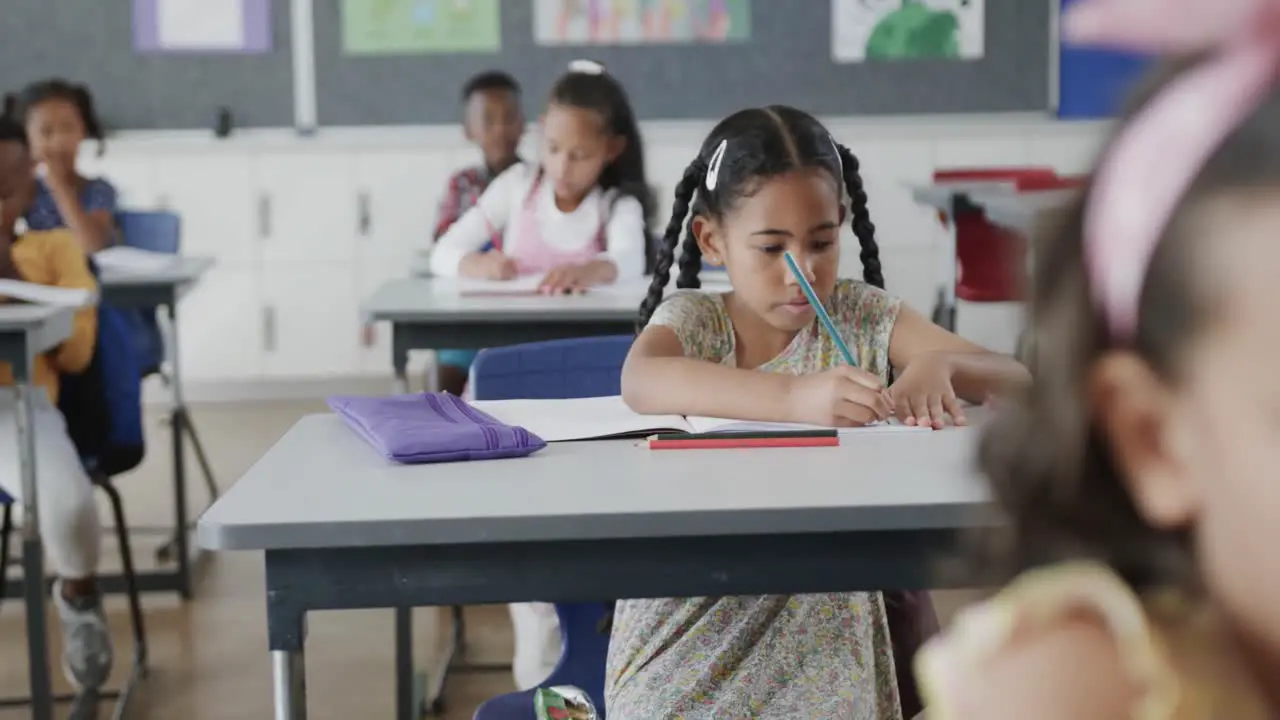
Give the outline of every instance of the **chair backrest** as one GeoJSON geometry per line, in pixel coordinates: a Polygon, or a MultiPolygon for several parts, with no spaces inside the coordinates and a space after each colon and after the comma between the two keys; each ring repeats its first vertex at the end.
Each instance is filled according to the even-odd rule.
{"type": "Polygon", "coordinates": [[[100,304],[96,309],[98,334],[91,363],[83,372],[61,375],[58,406],[66,421],[68,433],[88,470],[102,472],[109,476],[125,472],[137,466],[143,458],[145,451],[142,411],[142,376],[140,359],[132,343],[131,312],[100,304]]]}
{"type": "MultiPolygon", "coordinates": [[[[180,253],[181,221],[179,215],[168,211],[119,211],[115,217],[123,245],[157,253],[176,254],[180,253]]],[[[163,361],[165,352],[163,339],[154,309],[134,311],[128,321],[132,327],[130,334],[140,356],[143,374],[148,375],[158,372],[163,361]]]]}
{"type": "MultiPolygon", "coordinates": [[[[619,395],[621,367],[635,337],[627,335],[565,339],[486,349],[478,354],[471,371],[471,386],[476,400],[579,398],[619,395]]],[[[560,661],[543,686],[573,684],[587,692],[600,711],[604,712],[604,680],[609,634],[599,626],[611,614],[613,603],[564,603],[556,605],[563,643],[560,661]]],[[[532,714],[532,701],[513,696],[486,703],[474,716],[486,720],[506,720],[506,701],[516,701],[518,706],[509,717],[527,717],[532,714]]]]}
{"type": "Polygon", "coordinates": [[[123,244],[127,246],[159,253],[176,254],[180,251],[181,223],[180,216],[170,211],[121,211],[116,214],[116,222],[123,244]]]}
{"type": "Polygon", "coordinates": [[[599,712],[603,715],[605,706],[604,689],[607,657],[610,634],[601,627],[613,611],[613,603],[561,603],[556,605],[563,641],[562,658],[542,686],[575,685],[586,692],[599,712]]]}
{"type": "Polygon", "coordinates": [[[479,353],[471,369],[470,386],[475,400],[582,398],[620,395],[620,376],[622,364],[634,339],[632,335],[565,339],[486,349],[479,353]]]}

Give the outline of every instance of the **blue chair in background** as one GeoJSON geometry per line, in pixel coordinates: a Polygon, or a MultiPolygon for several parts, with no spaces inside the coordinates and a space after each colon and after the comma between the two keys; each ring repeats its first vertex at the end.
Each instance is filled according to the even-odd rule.
{"type": "MultiPolygon", "coordinates": [[[[580,398],[619,395],[621,367],[634,339],[631,335],[557,340],[481,350],[471,370],[471,388],[477,400],[580,398]]],[[[613,607],[613,602],[556,604],[556,609],[561,628],[562,652],[559,663],[541,686],[574,685],[585,690],[602,713],[605,664],[609,637],[604,626],[613,607]]],[[[494,697],[482,705],[475,713],[476,720],[522,720],[534,718],[533,690],[494,697]]],[[[453,610],[455,647],[460,647],[464,631],[461,608],[456,606],[453,610]]]]}
{"type": "MultiPolygon", "coordinates": [[[[126,246],[157,253],[177,255],[180,251],[181,220],[175,213],[163,211],[121,211],[116,214],[116,222],[122,244],[126,246]]],[[[162,365],[165,358],[165,345],[162,332],[159,326],[157,308],[149,308],[136,312],[136,327],[131,331],[143,362],[143,375],[162,374],[162,365]]]]}
{"type": "MultiPolygon", "coordinates": [[[[121,243],[125,246],[162,254],[179,254],[181,249],[181,217],[171,211],[119,211],[115,218],[121,243]]],[[[175,382],[164,365],[173,347],[166,341],[167,332],[161,328],[159,308],[147,308],[132,312],[130,319],[132,340],[142,360],[143,376],[157,375],[167,388],[175,382]]],[[[217,498],[220,492],[203,446],[185,407],[173,407],[169,421],[170,431],[184,433],[194,449],[210,498],[217,498]]],[[[176,533],[184,530],[175,528],[175,536],[156,551],[157,560],[162,563],[172,560],[178,541],[176,533]]],[[[176,558],[179,563],[189,562],[184,558],[176,558]]]]}

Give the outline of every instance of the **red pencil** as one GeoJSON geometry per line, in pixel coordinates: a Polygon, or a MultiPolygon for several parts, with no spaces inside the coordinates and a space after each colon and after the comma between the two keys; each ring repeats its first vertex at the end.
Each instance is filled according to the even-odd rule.
{"type": "Polygon", "coordinates": [[[688,438],[664,438],[656,437],[648,439],[648,447],[652,450],[709,449],[826,447],[839,446],[839,439],[836,434],[802,437],[735,437],[729,436],[720,438],[710,437],[688,438]]]}

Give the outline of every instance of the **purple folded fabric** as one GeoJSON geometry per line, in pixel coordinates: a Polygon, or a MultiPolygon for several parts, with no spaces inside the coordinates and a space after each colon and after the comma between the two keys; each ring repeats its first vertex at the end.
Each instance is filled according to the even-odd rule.
{"type": "Polygon", "coordinates": [[[507,425],[472,407],[460,398],[447,393],[425,393],[378,397],[338,396],[328,398],[328,406],[339,414],[351,428],[387,458],[402,463],[429,463],[527,456],[545,447],[546,442],[524,428],[507,425]]]}

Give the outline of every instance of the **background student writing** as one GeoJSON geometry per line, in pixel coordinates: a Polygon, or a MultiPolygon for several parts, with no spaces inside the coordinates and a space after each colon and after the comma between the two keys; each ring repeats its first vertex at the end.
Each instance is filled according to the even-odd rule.
{"type": "MultiPolygon", "coordinates": [[[[787,106],[743,110],[718,123],[682,176],[650,291],[641,308],[641,331],[626,360],[622,376],[623,399],[636,411],[845,426],[861,425],[896,414],[904,423],[941,428],[948,417],[964,423],[960,399],[980,402],[1007,384],[1026,381],[1026,371],[1010,358],[991,353],[941,329],[884,291],[878,251],[857,158],[810,115],[787,106]],[[689,213],[691,233],[683,239],[678,287],[696,289],[702,260],[725,267],[733,290],[725,294],[682,291],[661,302],[689,213]],[[857,359],[858,368],[847,365],[783,260],[791,252],[857,359]],[[839,279],[840,229],[849,221],[861,247],[864,280],[839,279]]],[[[881,592],[629,600],[618,602],[609,649],[606,696],[610,720],[750,717],[897,720],[902,714],[892,645],[911,639],[895,637],[881,592]]]]}
{"type": "Polygon", "coordinates": [[[542,289],[551,293],[642,277],[645,265],[647,209],[650,205],[640,136],[633,111],[622,87],[596,63],[577,60],[554,85],[548,105],[541,119],[541,156],[537,164],[518,164],[495,179],[475,206],[442,236],[431,254],[431,271],[437,275],[503,280],[529,274],[543,275],[542,289]],[[502,231],[501,250],[483,250],[495,231],[502,231]]]}

